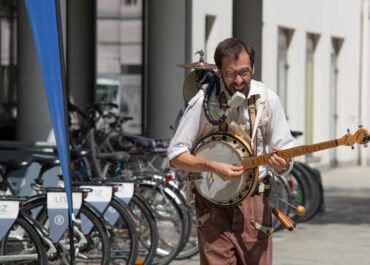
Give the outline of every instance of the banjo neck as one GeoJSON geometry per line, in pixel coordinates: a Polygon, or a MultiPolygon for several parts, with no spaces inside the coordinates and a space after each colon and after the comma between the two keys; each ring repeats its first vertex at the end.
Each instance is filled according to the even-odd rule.
{"type": "MultiPolygon", "coordinates": [[[[192,152],[193,155],[211,161],[223,162],[229,164],[242,164],[244,168],[249,170],[242,173],[242,177],[236,179],[232,181],[225,181],[220,177],[215,174],[211,174],[208,172],[202,172],[193,174],[189,174],[188,178],[192,183],[199,194],[207,200],[214,204],[221,206],[229,206],[234,205],[246,198],[252,195],[255,188],[258,182],[258,166],[267,164],[273,153],[255,157],[247,156],[252,153],[249,143],[237,134],[233,134],[221,131],[221,132],[212,133],[199,140],[192,152]]],[[[287,159],[342,145],[346,145],[350,146],[355,143],[362,144],[367,144],[370,140],[370,136],[366,129],[361,129],[353,135],[346,135],[339,139],[312,145],[306,145],[276,152],[281,157],[287,159]]]]}
{"type": "Polygon", "coordinates": [[[342,145],[353,146],[354,143],[365,144],[369,141],[370,137],[366,129],[359,129],[356,133],[352,134],[349,133],[341,138],[329,141],[316,144],[308,145],[304,145],[263,155],[259,156],[243,158],[242,163],[244,169],[249,169],[264,165],[269,163],[269,160],[273,154],[277,154],[278,156],[283,158],[287,160],[296,157],[328,149],[336,147],[342,145]]]}
{"type": "Polygon", "coordinates": [[[337,140],[334,140],[326,142],[310,145],[305,145],[284,150],[259,156],[251,157],[246,158],[242,160],[242,164],[244,169],[248,169],[264,165],[269,163],[269,159],[271,158],[273,154],[277,154],[278,156],[283,158],[287,160],[295,157],[316,152],[335,147],[339,145],[337,140]]]}

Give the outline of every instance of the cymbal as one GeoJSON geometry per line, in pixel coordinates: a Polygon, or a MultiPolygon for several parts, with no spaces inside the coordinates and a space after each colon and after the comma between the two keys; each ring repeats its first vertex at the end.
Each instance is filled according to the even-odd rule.
{"type": "Polygon", "coordinates": [[[184,64],[179,64],[175,65],[178,67],[189,68],[196,70],[209,70],[216,69],[217,67],[217,66],[213,64],[209,64],[204,62],[200,62],[201,61],[197,62],[184,64]]]}

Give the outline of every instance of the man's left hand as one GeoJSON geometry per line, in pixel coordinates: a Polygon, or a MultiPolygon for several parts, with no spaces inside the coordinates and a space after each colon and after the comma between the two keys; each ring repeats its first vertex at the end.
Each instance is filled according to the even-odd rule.
{"type": "MultiPolygon", "coordinates": [[[[274,153],[269,160],[269,163],[270,167],[276,171],[276,173],[283,173],[291,167],[292,161],[291,159],[285,160],[284,158],[280,157],[275,153],[274,153]]],[[[279,151],[281,151],[281,149],[274,147],[272,147],[272,150],[276,152],[279,151]]]]}

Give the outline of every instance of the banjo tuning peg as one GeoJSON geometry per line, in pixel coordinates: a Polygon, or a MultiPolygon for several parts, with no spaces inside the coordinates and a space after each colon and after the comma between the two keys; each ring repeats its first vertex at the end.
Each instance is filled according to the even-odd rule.
{"type": "Polygon", "coordinates": [[[363,125],[359,125],[358,128],[361,128],[359,129],[363,128],[363,125]]]}
{"type": "Polygon", "coordinates": [[[366,144],[365,143],[364,148],[367,148],[369,146],[366,144]]]}
{"type": "Polygon", "coordinates": [[[347,133],[351,132],[349,131],[351,130],[347,129],[347,133]]]}
{"type": "Polygon", "coordinates": [[[354,150],[356,148],[353,146],[351,146],[351,149],[354,150]]]}

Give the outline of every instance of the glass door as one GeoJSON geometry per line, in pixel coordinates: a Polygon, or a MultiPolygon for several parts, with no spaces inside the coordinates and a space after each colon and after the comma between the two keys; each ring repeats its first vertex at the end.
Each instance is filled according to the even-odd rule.
{"type": "Polygon", "coordinates": [[[142,134],[142,112],[143,106],[142,102],[143,94],[143,57],[142,53],[143,49],[143,0],[97,0],[97,84],[95,94],[96,101],[105,100],[116,103],[119,107],[118,111],[121,115],[133,117],[133,120],[127,122],[123,125],[123,129],[128,132],[138,134],[142,134]]]}

